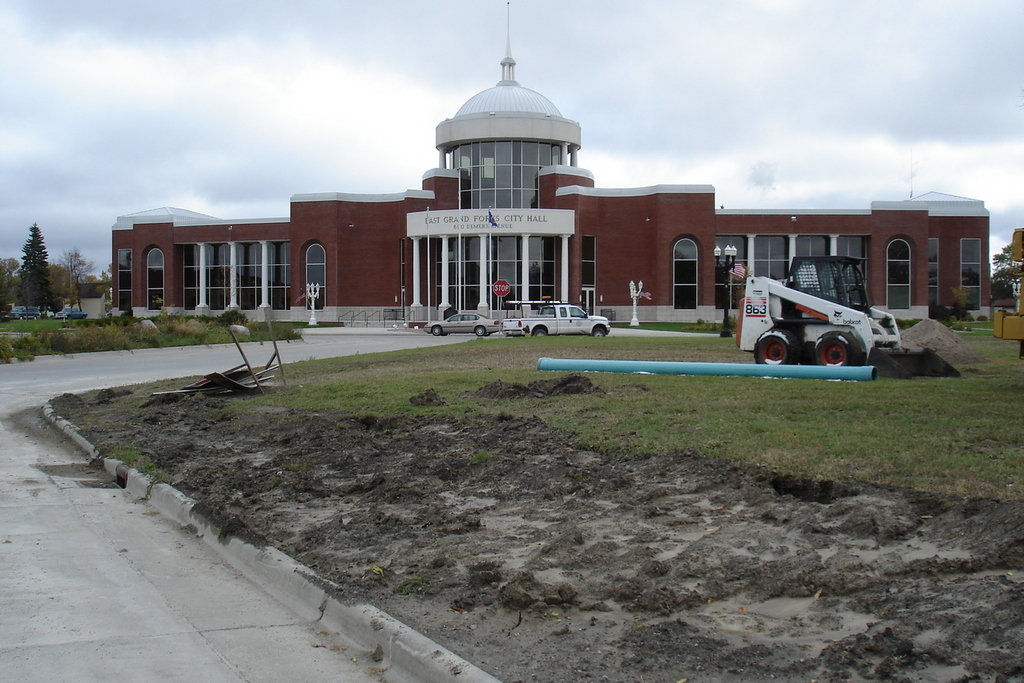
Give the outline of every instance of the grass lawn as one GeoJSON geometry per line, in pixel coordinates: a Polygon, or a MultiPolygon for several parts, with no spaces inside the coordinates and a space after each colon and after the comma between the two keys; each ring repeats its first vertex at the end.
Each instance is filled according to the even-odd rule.
{"type": "MultiPolygon", "coordinates": [[[[980,331],[961,335],[966,343],[991,362],[959,367],[964,377],[953,379],[880,380],[868,382],[597,373],[587,375],[604,393],[545,398],[492,401],[473,397],[469,393],[496,380],[525,383],[562,374],[535,370],[539,357],[690,361],[751,362],[750,355],[739,351],[732,340],[715,336],[659,338],[611,337],[602,339],[566,337],[480,339],[445,347],[288,364],[288,387],[249,401],[232,402],[233,410],[245,410],[257,402],[314,411],[330,409],[359,414],[430,414],[442,420],[473,413],[540,417],[555,427],[573,433],[579,445],[611,457],[628,457],[636,452],[661,453],[687,451],[724,459],[757,463],[796,476],[842,480],[868,480],[958,496],[1024,499],[1024,420],[1020,420],[1024,380],[1024,361],[1017,360],[1017,345],[980,331]],[[433,388],[449,405],[434,407],[413,407],[409,398],[433,388]]],[[[501,443],[488,446],[500,452],[501,443]]]]}

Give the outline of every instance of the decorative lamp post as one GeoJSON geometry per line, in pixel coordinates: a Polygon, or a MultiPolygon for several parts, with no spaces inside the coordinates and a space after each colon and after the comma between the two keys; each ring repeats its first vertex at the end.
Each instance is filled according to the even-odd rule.
{"type": "Polygon", "coordinates": [[[316,310],[316,301],[319,297],[320,293],[320,283],[307,283],[306,288],[306,294],[310,305],[311,313],[308,324],[311,326],[317,325],[316,310]]]}
{"type": "Polygon", "coordinates": [[[632,317],[630,322],[630,326],[639,326],[637,307],[638,299],[643,291],[643,282],[636,283],[633,281],[629,281],[629,290],[632,303],[632,317]]]}
{"type": "Polygon", "coordinates": [[[723,308],[723,320],[720,337],[731,337],[732,333],[729,323],[729,311],[732,307],[731,284],[731,270],[734,265],[738,249],[735,246],[729,245],[723,251],[720,247],[716,246],[713,253],[715,258],[716,268],[716,274],[727,290],[727,300],[723,308]]]}

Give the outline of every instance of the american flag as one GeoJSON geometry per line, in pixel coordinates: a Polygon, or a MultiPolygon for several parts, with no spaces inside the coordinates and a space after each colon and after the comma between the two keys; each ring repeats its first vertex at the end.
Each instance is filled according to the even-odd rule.
{"type": "Polygon", "coordinates": [[[647,300],[651,300],[652,296],[650,292],[646,290],[642,290],[639,294],[639,296],[647,300]]]}
{"type": "Polygon", "coordinates": [[[745,265],[741,262],[736,262],[730,271],[730,274],[740,279],[745,278],[747,273],[745,265]]]}

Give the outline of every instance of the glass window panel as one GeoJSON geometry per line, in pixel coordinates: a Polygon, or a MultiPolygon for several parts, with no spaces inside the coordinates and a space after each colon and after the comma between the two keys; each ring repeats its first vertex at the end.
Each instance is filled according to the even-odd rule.
{"type": "Polygon", "coordinates": [[[910,291],[908,286],[890,286],[888,289],[888,307],[892,309],[910,309],[910,291]]]}
{"type": "Polygon", "coordinates": [[[523,158],[522,162],[524,166],[537,166],[539,163],[539,148],[540,144],[535,142],[523,142],[522,150],[523,158]]]}
{"type": "Polygon", "coordinates": [[[694,241],[687,239],[680,239],[673,247],[673,305],[675,309],[696,309],[697,259],[698,252],[694,241]]]}
{"type": "Polygon", "coordinates": [[[888,250],[888,257],[890,260],[895,259],[910,259],[910,254],[909,245],[904,240],[895,240],[890,243],[888,250]]]}
{"type": "Polygon", "coordinates": [[[496,187],[500,189],[512,188],[512,167],[507,165],[503,165],[496,168],[496,187]]]}
{"type": "Polygon", "coordinates": [[[696,259],[697,250],[696,245],[692,240],[686,239],[677,242],[674,249],[674,259],[696,259]]]}
{"type": "Polygon", "coordinates": [[[961,261],[968,263],[980,263],[980,240],[976,239],[961,239],[961,261]]]}
{"type": "Polygon", "coordinates": [[[511,141],[498,141],[494,143],[495,147],[495,160],[498,165],[510,165],[512,162],[512,145],[511,141]]]}

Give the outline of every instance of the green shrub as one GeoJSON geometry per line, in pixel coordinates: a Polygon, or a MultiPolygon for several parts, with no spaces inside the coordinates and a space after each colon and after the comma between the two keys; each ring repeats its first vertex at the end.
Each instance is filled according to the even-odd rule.
{"type": "Polygon", "coordinates": [[[239,310],[235,309],[231,310],[228,310],[216,318],[219,323],[225,326],[233,325],[248,325],[249,321],[246,315],[239,310]]]}

